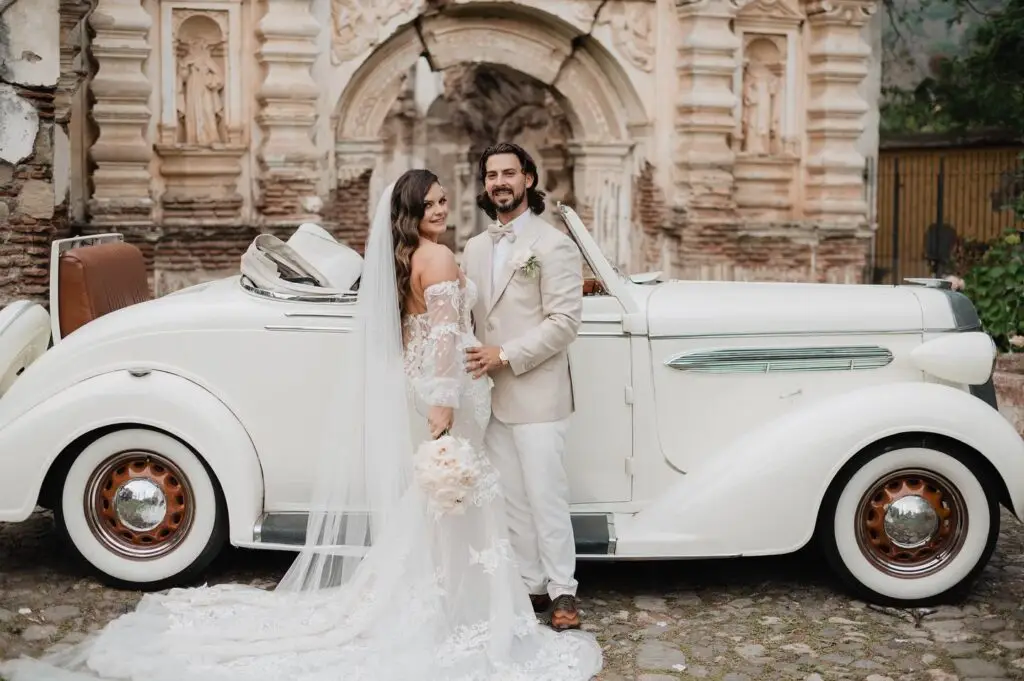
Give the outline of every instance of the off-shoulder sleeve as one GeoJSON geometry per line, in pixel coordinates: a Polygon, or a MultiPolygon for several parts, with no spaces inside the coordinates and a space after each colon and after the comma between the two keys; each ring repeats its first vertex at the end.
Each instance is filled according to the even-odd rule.
{"type": "Polygon", "coordinates": [[[429,327],[423,350],[424,361],[420,378],[416,387],[419,398],[429,406],[443,406],[457,408],[459,404],[460,386],[464,371],[464,355],[460,345],[461,331],[461,290],[459,280],[450,280],[433,284],[425,289],[426,315],[429,327]]]}

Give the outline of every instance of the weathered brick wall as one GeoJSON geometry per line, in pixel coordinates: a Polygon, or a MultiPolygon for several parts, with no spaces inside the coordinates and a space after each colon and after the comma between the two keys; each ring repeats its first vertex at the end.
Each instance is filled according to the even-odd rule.
{"type": "MultiPolygon", "coordinates": [[[[287,240],[295,230],[295,226],[273,226],[261,228],[251,225],[211,226],[194,225],[188,226],[139,227],[126,226],[117,230],[124,235],[126,241],[139,247],[145,256],[154,295],[162,295],[205,281],[236,274],[239,270],[241,256],[261,230],[287,240]]],[[[368,170],[359,177],[344,183],[330,195],[323,208],[323,225],[341,241],[362,252],[369,226],[368,204],[369,200],[370,174],[368,170]]],[[[82,231],[87,234],[109,231],[108,227],[85,226],[82,231]]]]}
{"type": "MultiPolygon", "coordinates": [[[[12,95],[32,104],[39,117],[32,153],[14,166],[0,159],[0,307],[18,299],[29,299],[45,303],[48,290],[48,260],[51,241],[68,235],[67,205],[54,206],[53,165],[53,101],[56,88],[13,86],[9,89],[12,95]]],[[[0,118],[8,113],[0,105],[0,118]]]]}
{"type": "Polygon", "coordinates": [[[677,231],[680,235],[677,260],[681,278],[753,281],[787,281],[837,283],[860,283],[864,281],[868,261],[869,239],[847,233],[834,234],[802,224],[748,225],[724,220],[720,223],[686,224],[677,231]]]}
{"type": "Polygon", "coordinates": [[[332,192],[324,208],[324,219],[326,225],[338,239],[361,253],[364,249],[370,221],[369,211],[371,171],[367,170],[356,178],[343,182],[332,192]]]}
{"type": "Polygon", "coordinates": [[[674,268],[673,260],[678,250],[678,245],[673,233],[669,230],[671,223],[670,212],[663,192],[654,179],[654,167],[646,162],[641,172],[635,179],[633,186],[633,207],[634,225],[639,224],[640,230],[636,244],[642,264],[641,269],[652,269],[664,267],[674,268]]]}

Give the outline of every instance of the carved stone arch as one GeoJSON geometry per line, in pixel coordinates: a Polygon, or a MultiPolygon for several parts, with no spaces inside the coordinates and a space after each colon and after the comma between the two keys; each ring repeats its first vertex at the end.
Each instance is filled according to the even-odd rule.
{"type": "Polygon", "coordinates": [[[424,54],[434,69],[442,70],[468,63],[487,64],[523,73],[548,86],[567,118],[574,136],[567,148],[572,158],[573,196],[576,209],[589,224],[606,254],[617,266],[630,267],[633,256],[632,186],[644,156],[649,116],[621,62],[601,44],[562,19],[536,8],[506,5],[500,18],[482,6],[467,2],[421,18],[416,25],[407,24],[370,51],[348,81],[335,108],[335,166],[339,186],[370,173],[368,213],[372,211],[385,181],[381,172],[384,147],[380,129],[402,90],[404,78],[424,54]]]}
{"type": "Polygon", "coordinates": [[[550,86],[560,98],[578,138],[589,140],[629,140],[648,123],[648,118],[643,103],[618,60],[595,41],[586,38],[574,50],[572,41],[581,35],[576,28],[553,15],[526,7],[500,18],[479,13],[470,5],[457,10],[423,18],[419,33],[411,24],[402,28],[373,50],[352,76],[342,94],[335,110],[337,139],[369,139],[377,136],[386,115],[401,90],[401,78],[425,51],[434,66],[441,69],[465,62],[491,63],[520,71],[550,86]]]}

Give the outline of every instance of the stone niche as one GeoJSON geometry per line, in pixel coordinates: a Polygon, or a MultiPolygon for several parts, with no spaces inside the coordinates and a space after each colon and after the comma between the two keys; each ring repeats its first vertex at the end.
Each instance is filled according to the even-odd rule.
{"type": "Polygon", "coordinates": [[[799,172],[801,126],[798,118],[801,77],[798,54],[802,13],[783,0],[752,0],[741,9],[736,20],[736,31],[740,44],[740,53],[734,77],[735,107],[735,131],[732,138],[732,148],[736,155],[734,168],[736,209],[741,218],[764,222],[789,220],[798,201],[796,180],[799,172]]]}
{"type": "Polygon", "coordinates": [[[237,225],[242,219],[243,198],[238,189],[243,157],[247,152],[242,121],[242,100],[240,27],[239,3],[233,2],[161,3],[161,27],[162,101],[158,143],[155,148],[160,158],[160,175],[164,184],[159,206],[161,222],[166,225],[237,225]]]}

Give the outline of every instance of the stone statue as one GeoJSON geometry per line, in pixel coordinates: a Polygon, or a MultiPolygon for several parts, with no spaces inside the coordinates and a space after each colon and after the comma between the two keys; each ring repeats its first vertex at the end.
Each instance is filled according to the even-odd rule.
{"type": "Polygon", "coordinates": [[[781,82],[779,77],[764,65],[747,62],[743,69],[742,112],[742,151],[755,155],[778,154],[784,150],[781,140],[781,82]]]}
{"type": "Polygon", "coordinates": [[[182,142],[189,145],[207,146],[225,142],[224,127],[224,105],[223,101],[224,77],[212,54],[212,46],[203,36],[180,42],[185,49],[178,65],[178,89],[177,104],[179,124],[183,132],[182,142]]]}
{"type": "Polygon", "coordinates": [[[760,102],[757,79],[753,76],[750,64],[746,63],[744,67],[743,75],[742,110],[742,151],[754,154],[761,154],[765,152],[765,147],[759,126],[760,102]]]}

